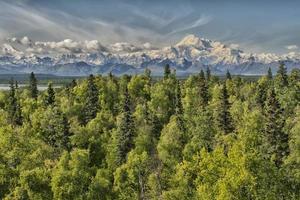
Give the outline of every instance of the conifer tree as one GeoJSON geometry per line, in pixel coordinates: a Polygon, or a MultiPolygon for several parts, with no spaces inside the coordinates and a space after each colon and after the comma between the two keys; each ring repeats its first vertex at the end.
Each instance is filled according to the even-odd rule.
{"type": "Polygon", "coordinates": [[[268,147],[268,152],[272,155],[272,159],[278,167],[279,166],[283,163],[283,158],[287,156],[289,152],[288,139],[288,135],[284,132],[283,127],[284,129],[283,109],[282,109],[278,100],[277,100],[274,88],[272,88],[268,93],[265,109],[266,109],[265,114],[266,121],[265,124],[265,135],[270,147],[268,147]]]}
{"type": "Polygon", "coordinates": [[[166,79],[170,77],[171,73],[170,65],[168,63],[164,68],[164,79],[166,79]]]}
{"type": "Polygon", "coordinates": [[[114,76],[111,70],[108,74],[108,78],[111,80],[113,80],[114,76]]]}
{"type": "Polygon", "coordinates": [[[16,108],[15,117],[14,117],[15,119],[15,123],[18,125],[22,125],[23,121],[23,119],[21,107],[19,99],[18,91],[19,87],[18,88],[18,83],[16,80],[15,85],[15,89],[16,93],[15,91],[16,101],[16,108]]]}
{"type": "Polygon", "coordinates": [[[32,71],[30,75],[29,85],[31,97],[32,98],[36,100],[37,100],[38,95],[37,80],[34,73],[32,71]]]}
{"type": "Polygon", "coordinates": [[[8,99],[8,103],[7,108],[9,116],[9,119],[11,123],[13,123],[16,110],[16,103],[15,92],[15,88],[13,79],[11,79],[10,82],[10,89],[8,99]]]}
{"type": "Polygon", "coordinates": [[[97,114],[99,106],[99,93],[97,87],[95,83],[95,79],[93,75],[91,74],[88,79],[87,88],[87,90],[85,95],[86,101],[85,99],[84,109],[85,123],[87,123],[91,120],[95,118],[97,114]]]}
{"type": "Polygon", "coordinates": [[[183,109],[181,97],[181,88],[180,83],[177,79],[177,84],[175,98],[175,114],[180,115],[184,114],[183,113],[183,109]]]}
{"type": "Polygon", "coordinates": [[[227,70],[226,75],[226,79],[228,80],[232,80],[231,74],[230,74],[229,70],[227,70]]]}
{"type": "Polygon", "coordinates": [[[70,140],[70,136],[72,136],[72,133],[70,131],[70,125],[66,116],[64,115],[66,114],[62,114],[63,131],[63,133],[61,141],[61,146],[68,151],[70,151],[72,147],[70,140]]]}
{"type": "Polygon", "coordinates": [[[209,67],[207,67],[206,70],[206,80],[209,82],[211,78],[211,71],[209,67]]]}
{"type": "Polygon", "coordinates": [[[281,87],[285,87],[288,86],[288,80],[287,69],[284,64],[285,63],[280,63],[279,67],[277,72],[276,79],[277,84],[281,87]]]}
{"type": "Polygon", "coordinates": [[[268,70],[267,75],[268,80],[272,80],[273,79],[272,70],[269,66],[268,70]]]}
{"type": "Polygon", "coordinates": [[[48,85],[46,98],[45,101],[46,106],[54,105],[55,101],[55,92],[53,88],[52,89],[52,85],[50,82],[48,85]]]}
{"type": "Polygon", "coordinates": [[[131,110],[131,102],[130,98],[127,87],[125,90],[124,96],[124,100],[122,112],[121,119],[117,132],[117,164],[121,164],[125,162],[126,161],[126,157],[130,150],[133,149],[134,145],[135,127],[133,118],[131,110]]]}
{"type": "Polygon", "coordinates": [[[15,81],[15,89],[17,92],[19,88],[18,84],[18,81],[15,81]]]}
{"type": "Polygon", "coordinates": [[[265,103],[266,97],[266,88],[263,86],[265,85],[259,84],[258,83],[257,88],[256,101],[260,108],[263,108],[265,103]]]}
{"type": "Polygon", "coordinates": [[[70,88],[73,88],[77,86],[77,83],[75,79],[73,79],[69,85],[70,85],[70,88]]]}
{"type": "MultiPolygon", "coordinates": [[[[10,84],[10,88],[8,100],[7,109],[9,117],[9,120],[12,125],[22,125],[22,118],[21,109],[20,105],[16,96],[16,92],[14,80],[12,79],[11,78],[10,84]]],[[[17,84],[16,85],[17,87],[17,84]]]]}
{"type": "Polygon", "coordinates": [[[183,117],[183,110],[181,94],[181,88],[180,83],[177,79],[177,85],[175,95],[175,114],[177,117],[178,122],[179,126],[182,131],[185,131],[185,125],[183,117]]]}
{"type": "Polygon", "coordinates": [[[145,76],[149,79],[151,80],[151,70],[148,68],[146,68],[144,72],[145,76]]]}
{"type": "Polygon", "coordinates": [[[218,127],[222,131],[226,134],[231,133],[234,129],[231,115],[229,111],[230,107],[230,104],[228,100],[229,97],[228,92],[226,86],[226,84],[223,84],[223,85],[219,99],[220,102],[219,107],[217,111],[217,119],[216,119],[218,127]]]}
{"type": "Polygon", "coordinates": [[[208,104],[209,97],[208,96],[208,89],[203,70],[201,70],[199,76],[199,88],[200,98],[199,96],[200,100],[201,106],[204,107],[208,104]]]}

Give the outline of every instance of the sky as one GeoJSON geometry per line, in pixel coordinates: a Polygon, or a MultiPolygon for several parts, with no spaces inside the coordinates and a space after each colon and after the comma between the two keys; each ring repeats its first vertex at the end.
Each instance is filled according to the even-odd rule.
{"type": "Polygon", "coordinates": [[[249,1],[237,0],[133,0],[0,0],[0,40],[2,44],[7,38],[27,36],[36,41],[59,41],[69,39],[81,41],[90,40],[98,40],[103,44],[109,44],[119,42],[127,42],[135,44],[142,44],[148,42],[156,46],[166,46],[174,44],[188,34],[194,34],[200,37],[222,42],[226,44],[232,44],[246,52],[260,53],[264,52],[273,53],[287,53],[293,51],[300,52],[300,1],[294,0],[253,0],[249,1]]]}

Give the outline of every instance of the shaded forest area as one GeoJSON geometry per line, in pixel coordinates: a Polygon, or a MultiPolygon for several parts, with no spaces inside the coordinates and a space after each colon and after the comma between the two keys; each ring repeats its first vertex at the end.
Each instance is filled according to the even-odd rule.
{"type": "Polygon", "coordinates": [[[85,79],[73,81],[65,87],[53,89],[51,82],[46,91],[38,91],[37,87],[38,79],[31,73],[28,87],[20,89],[15,81],[11,80],[10,91],[0,91],[0,199],[57,199],[61,200],[86,199],[129,199],[170,199],[229,200],[233,199],[256,200],[300,199],[300,71],[295,69],[288,75],[283,64],[279,68],[274,77],[270,69],[267,75],[252,81],[246,81],[239,76],[232,77],[228,71],[224,80],[212,75],[209,70],[190,76],[185,80],[179,80],[169,66],[165,66],[164,77],[159,80],[152,80],[151,71],[146,69],[144,74],[131,76],[114,77],[111,73],[107,76],[90,76],[85,79]]]}

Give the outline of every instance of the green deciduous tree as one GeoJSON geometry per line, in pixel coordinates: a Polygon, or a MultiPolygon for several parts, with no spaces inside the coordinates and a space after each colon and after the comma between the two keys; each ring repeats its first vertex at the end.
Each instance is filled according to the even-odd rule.
{"type": "Polygon", "coordinates": [[[172,168],[178,163],[182,160],[182,153],[186,140],[184,133],[181,128],[178,118],[179,117],[175,115],[173,116],[172,116],[169,123],[163,128],[160,139],[157,146],[158,154],[163,163],[172,168]]]}
{"type": "Polygon", "coordinates": [[[114,191],[116,192],[118,199],[128,200],[135,199],[147,199],[147,178],[150,172],[149,167],[149,158],[146,152],[141,153],[140,155],[133,151],[129,153],[128,158],[126,163],[122,165],[115,171],[114,176],[114,191]]]}
{"type": "Polygon", "coordinates": [[[89,166],[89,155],[86,150],[82,150],[76,149],[70,153],[64,152],[59,161],[53,172],[51,183],[54,199],[63,200],[83,199],[87,199],[89,185],[92,177],[89,166]]]}
{"type": "Polygon", "coordinates": [[[67,119],[65,115],[56,107],[50,107],[45,110],[37,110],[33,115],[31,121],[32,119],[32,126],[33,130],[38,136],[40,138],[46,143],[54,147],[69,150],[70,148],[70,138],[71,134],[69,130],[69,124],[67,119]]]}

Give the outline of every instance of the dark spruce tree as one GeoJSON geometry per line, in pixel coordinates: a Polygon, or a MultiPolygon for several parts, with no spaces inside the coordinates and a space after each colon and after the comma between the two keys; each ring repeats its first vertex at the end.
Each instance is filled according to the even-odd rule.
{"type": "Polygon", "coordinates": [[[273,78],[272,70],[269,66],[268,70],[267,75],[268,80],[272,80],[273,78]]]}
{"type": "Polygon", "coordinates": [[[259,84],[257,85],[256,96],[256,101],[258,105],[261,109],[263,109],[265,104],[267,94],[266,96],[266,92],[267,93],[265,85],[259,84]]]}
{"type": "Polygon", "coordinates": [[[95,118],[99,109],[99,93],[97,87],[95,83],[95,79],[93,75],[91,74],[88,79],[87,88],[85,95],[84,110],[84,123],[86,124],[91,120],[95,118]]]}
{"type": "Polygon", "coordinates": [[[166,79],[170,77],[171,73],[170,65],[169,64],[166,64],[165,68],[164,66],[164,79],[166,79]]]}
{"type": "Polygon", "coordinates": [[[130,150],[134,148],[134,144],[135,128],[134,122],[131,110],[131,100],[128,91],[127,87],[125,90],[124,97],[123,107],[121,116],[121,120],[117,131],[117,164],[120,165],[126,161],[126,157],[130,150]]]}
{"type": "Polygon", "coordinates": [[[61,141],[61,145],[65,150],[70,151],[72,149],[72,145],[71,144],[70,138],[72,135],[72,133],[70,131],[70,125],[67,118],[65,114],[62,114],[63,129],[63,133],[61,141]]]}
{"type": "Polygon", "coordinates": [[[23,119],[21,107],[19,97],[18,88],[19,90],[18,83],[16,80],[15,85],[15,89],[16,93],[15,91],[16,101],[16,106],[15,121],[16,125],[20,125],[20,127],[23,123],[23,119]]]}
{"type": "Polygon", "coordinates": [[[54,105],[55,103],[55,92],[53,88],[51,83],[48,84],[46,99],[45,97],[45,105],[47,106],[54,105]]]}
{"type": "Polygon", "coordinates": [[[201,70],[199,76],[199,92],[200,104],[202,105],[200,105],[203,109],[206,105],[207,106],[209,100],[208,89],[207,82],[205,78],[205,76],[203,70],[201,70]]]}
{"type": "Polygon", "coordinates": [[[229,71],[230,70],[227,70],[226,75],[226,80],[232,80],[232,77],[229,71]]]}
{"type": "Polygon", "coordinates": [[[178,115],[182,115],[183,113],[183,109],[181,95],[181,86],[179,81],[177,79],[177,84],[175,94],[175,114],[178,115]]]}
{"type": "Polygon", "coordinates": [[[77,86],[77,83],[75,79],[73,79],[69,85],[70,88],[73,88],[77,86]]]}
{"type": "Polygon", "coordinates": [[[147,77],[150,81],[151,79],[151,70],[148,68],[146,68],[144,72],[145,77],[147,77]]]}
{"type": "Polygon", "coordinates": [[[114,76],[111,70],[108,74],[109,79],[112,80],[113,80],[114,76]]]}
{"type": "Polygon", "coordinates": [[[229,97],[228,92],[226,86],[226,84],[223,84],[223,85],[219,98],[220,103],[217,110],[217,117],[216,121],[219,128],[224,134],[228,134],[232,132],[233,132],[234,129],[231,115],[229,111],[230,107],[230,104],[228,99],[229,97]]]}
{"type": "Polygon", "coordinates": [[[29,80],[29,86],[31,98],[35,99],[36,101],[38,96],[37,80],[34,73],[32,72],[31,72],[29,80]]]}
{"type": "Polygon", "coordinates": [[[265,109],[265,132],[266,140],[269,144],[268,149],[267,147],[268,152],[272,159],[278,167],[283,163],[283,158],[287,156],[289,153],[288,136],[284,131],[283,129],[284,127],[283,110],[280,105],[278,100],[277,100],[274,88],[272,88],[268,93],[265,109]]]}
{"type": "Polygon", "coordinates": [[[17,98],[15,86],[18,87],[17,83],[16,82],[15,84],[13,79],[11,79],[10,84],[10,89],[8,98],[7,109],[9,122],[14,126],[17,125],[22,125],[22,118],[21,107],[17,98]]]}
{"type": "Polygon", "coordinates": [[[206,70],[206,80],[209,82],[211,78],[211,71],[209,67],[207,67],[206,70]]]}
{"type": "Polygon", "coordinates": [[[278,86],[282,88],[288,86],[288,80],[287,69],[284,64],[285,63],[281,62],[278,69],[276,76],[276,82],[278,86]]]}
{"type": "Polygon", "coordinates": [[[183,131],[187,130],[185,128],[183,116],[183,110],[181,94],[181,86],[179,80],[177,80],[177,84],[175,94],[175,114],[177,117],[178,123],[181,130],[183,131]]]}

